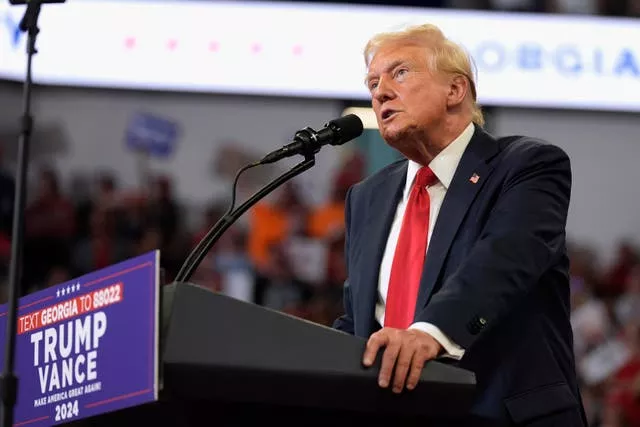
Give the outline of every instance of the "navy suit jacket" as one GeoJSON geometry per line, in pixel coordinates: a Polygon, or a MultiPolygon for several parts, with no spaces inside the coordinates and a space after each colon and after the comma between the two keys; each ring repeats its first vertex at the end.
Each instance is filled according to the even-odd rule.
{"type": "MultiPolygon", "coordinates": [[[[543,141],[519,136],[496,139],[477,126],[474,134],[460,161],[436,221],[425,260],[414,320],[433,323],[467,352],[456,365],[474,372],[478,383],[478,397],[470,413],[507,425],[525,425],[532,420],[558,413],[574,413],[566,427],[586,425],[576,377],[570,316],[568,262],[565,240],[565,227],[571,189],[571,170],[569,158],[561,149],[543,141]],[[474,184],[470,179],[474,173],[480,177],[474,184]]],[[[334,328],[365,338],[380,328],[374,316],[380,265],[388,234],[406,180],[407,160],[394,163],[350,188],[346,198],[346,258],[349,277],[344,287],[344,315],[335,321],[334,328]]]]}

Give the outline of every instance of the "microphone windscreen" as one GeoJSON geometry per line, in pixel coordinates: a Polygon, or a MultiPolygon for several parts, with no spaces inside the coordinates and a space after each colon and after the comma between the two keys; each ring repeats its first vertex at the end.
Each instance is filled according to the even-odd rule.
{"type": "Polygon", "coordinates": [[[360,118],[354,114],[349,114],[333,120],[328,123],[328,127],[330,128],[335,132],[336,136],[331,143],[331,145],[341,145],[359,136],[363,133],[363,124],[360,118]]]}

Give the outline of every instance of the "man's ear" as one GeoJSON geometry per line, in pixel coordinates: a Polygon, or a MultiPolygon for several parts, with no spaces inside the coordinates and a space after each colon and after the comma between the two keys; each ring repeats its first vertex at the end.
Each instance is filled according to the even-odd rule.
{"type": "Polygon", "coordinates": [[[449,88],[447,102],[448,107],[455,107],[461,104],[464,100],[467,94],[470,89],[468,80],[464,76],[460,75],[456,75],[451,78],[449,84],[449,88]]]}

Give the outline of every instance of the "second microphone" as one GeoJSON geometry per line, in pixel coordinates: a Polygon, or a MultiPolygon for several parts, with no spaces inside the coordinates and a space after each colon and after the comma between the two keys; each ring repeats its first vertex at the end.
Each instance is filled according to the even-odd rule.
{"type": "Polygon", "coordinates": [[[279,149],[267,154],[260,162],[260,164],[266,164],[275,162],[287,157],[290,157],[298,154],[305,155],[311,155],[320,151],[321,147],[328,144],[333,145],[341,145],[361,135],[363,131],[363,124],[360,118],[354,114],[350,114],[330,121],[317,132],[308,127],[297,132],[294,137],[292,142],[279,149]]]}

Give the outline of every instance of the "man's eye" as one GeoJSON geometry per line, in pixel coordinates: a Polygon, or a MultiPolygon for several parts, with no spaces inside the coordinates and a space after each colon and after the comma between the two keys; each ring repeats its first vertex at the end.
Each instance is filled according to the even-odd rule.
{"type": "Polygon", "coordinates": [[[378,86],[378,82],[371,82],[369,85],[369,90],[371,91],[375,90],[378,86]]]}
{"type": "Polygon", "coordinates": [[[402,69],[398,69],[395,74],[395,77],[398,78],[404,77],[408,72],[408,69],[404,68],[400,68],[402,69]]]}

